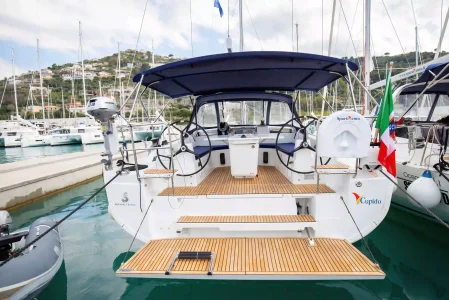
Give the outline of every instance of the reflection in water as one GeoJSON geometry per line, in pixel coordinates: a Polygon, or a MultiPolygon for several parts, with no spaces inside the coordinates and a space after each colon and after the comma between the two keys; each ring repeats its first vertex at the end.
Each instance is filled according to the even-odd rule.
{"type": "MultiPolygon", "coordinates": [[[[392,208],[384,221],[367,239],[372,252],[387,275],[386,280],[346,281],[221,281],[182,280],[119,278],[114,275],[121,263],[132,239],[107,213],[107,203],[105,191],[98,195],[96,200],[89,203],[64,223],[61,229],[65,252],[65,265],[38,299],[190,299],[246,299],[361,299],[449,299],[447,284],[449,280],[449,260],[447,254],[449,247],[448,233],[439,225],[392,208]]],[[[102,185],[102,179],[93,182],[49,198],[13,212],[14,228],[29,225],[35,218],[48,214],[59,219],[73,209],[102,185]]],[[[354,245],[369,257],[369,253],[363,243],[359,242],[354,245]]],[[[143,245],[136,241],[131,251],[135,252],[143,245]]]]}

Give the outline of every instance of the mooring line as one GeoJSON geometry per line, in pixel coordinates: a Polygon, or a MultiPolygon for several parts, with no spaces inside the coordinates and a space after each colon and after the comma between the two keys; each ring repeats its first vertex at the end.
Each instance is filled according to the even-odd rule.
{"type": "Polygon", "coordinates": [[[0,267],[4,266],[7,262],[11,261],[14,258],[18,256],[25,250],[42,238],[58,226],[72,215],[81,208],[92,199],[95,197],[105,188],[115,179],[120,175],[122,171],[118,171],[116,175],[99,189],[94,194],[84,201],[79,205],[72,211],[59,221],[55,223],[52,227],[22,248],[18,250],[11,256],[2,262],[0,263],[0,267]]]}

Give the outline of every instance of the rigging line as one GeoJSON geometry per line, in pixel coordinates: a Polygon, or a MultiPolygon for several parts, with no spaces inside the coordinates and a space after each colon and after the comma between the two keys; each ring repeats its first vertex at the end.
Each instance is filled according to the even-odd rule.
{"type": "Polygon", "coordinates": [[[152,198],[151,201],[144,215],[136,232],[134,236],[124,258],[121,264],[122,265],[124,264],[131,248],[140,229],[144,221],[151,206],[154,201],[152,198]]]}
{"type": "Polygon", "coordinates": [[[190,33],[191,45],[192,59],[194,55],[193,48],[193,30],[192,13],[192,0],[190,0],[190,33]]]}
{"type": "MultiPolygon", "coordinates": [[[[356,6],[354,13],[354,17],[352,21],[350,32],[351,32],[354,26],[356,15],[357,13],[360,0],[358,0],[356,6]]],[[[341,0],[339,0],[341,9],[343,13],[345,21],[349,32],[349,28],[345,15],[342,3],[341,4],[341,0]]],[[[347,51],[349,43],[350,38],[349,36],[346,45],[345,52],[345,56],[347,56],[347,51]]]]}
{"type": "Polygon", "coordinates": [[[416,17],[414,6],[413,0],[411,0],[411,3],[412,9],[415,25],[417,32],[416,31],[417,37],[416,35],[417,41],[417,47],[416,51],[418,52],[418,60],[419,58],[418,64],[420,60],[422,64],[422,58],[421,51],[419,51],[420,47],[419,30],[417,22],[416,17]]]}
{"type": "Polygon", "coordinates": [[[334,49],[338,48],[337,47],[338,42],[339,30],[340,21],[341,11],[341,6],[339,11],[337,24],[336,37],[333,48],[334,49]]]}
{"type": "Polygon", "coordinates": [[[18,256],[25,250],[38,241],[46,235],[57,227],[63,222],[80,209],[87,203],[92,199],[95,197],[105,188],[122,173],[122,169],[116,173],[116,175],[105,184],[92,195],[87,199],[84,201],[68,214],[66,216],[56,223],[46,231],[35,239],[30,242],[26,245],[15,252],[14,255],[10,256],[9,258],[5,260],[0,263],[0,268],[8,262],[12,260],[14,258],[18,256]]]}
{"type": "Polygon", "coordinates": [[[0,101],[0,108],[1,108],[4,97],[6,91],[7,83],[7,79],[5,79],[4,88],[2,95],[2,97],[0,101]]]}
{"type": "Polygon", "coordinates": [[[443,225],[447,229],[449,229],[449,225],[445,222],[442,220],[429,209],[425,207],[418,201],[412,196],[404,189],[400,186],[392,179],[381,169],[378,170],[391,182],[399,189],[408,196],[409,200],[410,199],[417,204],[423,209],[425,210],[433,217],[443,225]]]}
{"type": "MultiPolygon", "coordinates": [[[[349,25],[347,21],[347,20],[341,0],[339,0],[342,12],[345,20],[345,24],[346,23],[350,38],[352,42],[353,47],[355,52],[355,58],[356,58],[359,65],[361,64],[360,61],[359,57],[358,57],[356,49],[353,38],[352,39],[352,34],[350,28],[349,30],[349,25]]],[[[346,50],[345,52],[345,57],[346,55],[346,50]]],[[[357,11],[357,6],[356,9],[357,11]]],[[[355,17],[354,18],[355,20],[355,17]]]]}
{"type": "Polygon", "coordinates": [[[379,265],[372,252],[369,246],[361,232],[354,218],[351,213],[342,196],[340,196],[340,198],[344,204],[348,212],[356,227],[361,237],[369,252],[376,265],[379,266],[379,265]]]}
{"type": "Polygon", "coordinates": [[[140,27],[139,32],[136,43],[135,50],[132,61],[132,64],[130,72],[128,76],[127,87],[129,86],[130,79],[134,65],[135,58],[136,56],[141,33],[144,21],[147,8],[148,2],[148,0],[146,0],[146,2],[142,18],[140,27]]]}
{"type": "Polygon", "coordinates": [[[407,62],[409,68],[410,68],[410,64],[406,55],[405,50],[402,44],[398,34],[392,20],[387,8],[385,4],[384,0],[382,0],[383,5],[386,11],[388,17],[395,33],[400,45],[403,52],[403,54],[407,62]]]}
{"type": "Polygon", "coordinates": [[[234,17],[236,8],[237,6],[237,4],[239,0],[236,0],[234,6],[232,14],[232,17],[234,17]]]}
{"type": "Polygon", "coordinates": [[[246,0],[244,0],[246,8],[250,17],[251,21],[252,24],[256,34],[258,40],[262,50],[263,52],[264,48],[263,47],[260,39],[256,28],[253,21],[250,11],[247,4],[246,0]]]}
{"type": "Polygon", "coordinates": [[[375,51],[374,40],[372,36],[372,34],[370,34],[371,41],[373,53],[375,55],[371,56],[374,57],[374,61],[376,66],[377,74],[378,72],[379,81],[383,80],[381,78],[381,77],[379,68],[377,59],[375,51]]]}

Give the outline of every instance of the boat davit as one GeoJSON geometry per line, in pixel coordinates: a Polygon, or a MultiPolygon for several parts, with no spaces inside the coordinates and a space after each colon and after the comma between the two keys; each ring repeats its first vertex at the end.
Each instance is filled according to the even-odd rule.
{"type": "Polygon", "coordinates": [[[34,221],[29,228],[12,233],[9,232],[12,224],[12,220],[8,212],[4,211],[0,211],[0,299],[32,299],[38,295],[50,282],[62,265],[63,259],[63,248],[61,242],[58,228],[54,229],[32,245],[20,254],[3,265],[1,263],[8,259],[12,256],[17,254],[17,249],[22,248],[43,234],[57,222],[50,217],[43,217],[34,221]]]}

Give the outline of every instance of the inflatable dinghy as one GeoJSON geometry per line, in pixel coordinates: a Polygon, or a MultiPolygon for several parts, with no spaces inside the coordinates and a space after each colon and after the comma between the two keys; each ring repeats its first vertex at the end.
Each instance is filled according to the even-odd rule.
{"type": "MultiPolygon", "coordinates": [[[[49,283],[60,268],[63,261],[63,250],[58,229],[56,228],[27,249],[20,255],[0,267],[0,299],[32,299],[38,295],[49,283]]],[[[40,218],[33,222],[28,230],[24,230],[13,233],[8,233],[12,222],[10,215],[5,211],[0,211],[0,263],[10,257],[16,249],[23,247],[44,233],[57,222],[51,218],[45,217],[40,218]]]]}

